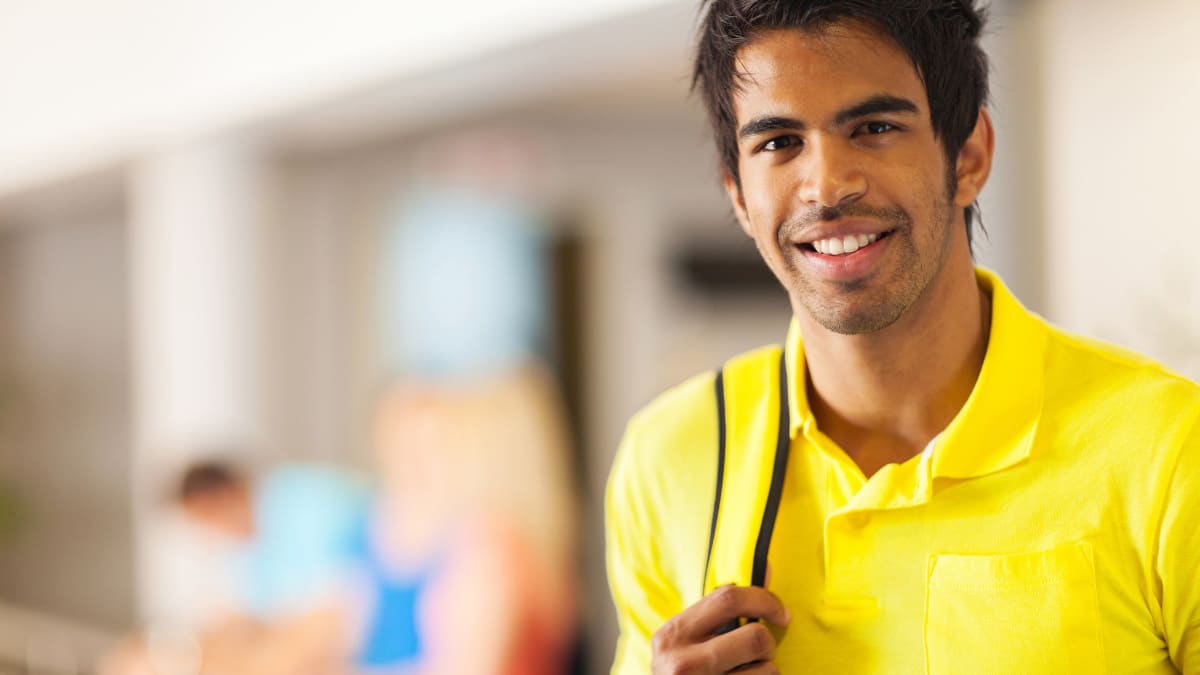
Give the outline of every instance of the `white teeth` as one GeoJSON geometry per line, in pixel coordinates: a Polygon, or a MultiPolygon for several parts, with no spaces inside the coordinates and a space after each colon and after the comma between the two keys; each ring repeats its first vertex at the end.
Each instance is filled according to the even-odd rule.
{"type": "Polygon", "coordinates": [[[816,251],[825,255],[844,255],[852,253],[873,243],[879,239],[880,234],[859,234],[857,235],[848,235],[844,237],[836,237],[812,242],[811,244],[816,251]]]}

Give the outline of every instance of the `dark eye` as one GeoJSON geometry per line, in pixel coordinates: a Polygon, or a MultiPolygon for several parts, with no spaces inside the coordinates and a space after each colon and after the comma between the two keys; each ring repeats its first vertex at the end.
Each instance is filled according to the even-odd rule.
{"type": "Polygon", "coordinates": [[[801,141],[797,136],[791,135],[787,135],[774,138],[761,145],[760,150],[769,152],[782,150],[791,147],[799,145],[801,141]]]}
{"type": "Polygon", "coordinates": [[[875,135],[882,134],[898,128],[889,123],[880,121],[865,122],[860,128],[864,134],[875,135]]]}

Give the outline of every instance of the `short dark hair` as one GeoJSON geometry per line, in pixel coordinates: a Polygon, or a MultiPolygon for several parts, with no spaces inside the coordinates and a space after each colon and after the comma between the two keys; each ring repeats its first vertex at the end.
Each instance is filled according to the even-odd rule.
{"type": "Polygon", "coordinates": [[[178,503],[185,504],[191,500],[237,489],[243,486],[247,480],[243,471],[229,462],[217,460],[196,462],[185,470],[179,480],[173,497],[178,503]]]}
{"type": "MultiPolygon", "coordinates": [[[[860,21],[873,25],[895,41],[908,56],[925,86],[934,133],[942,144],[952,174],[959,153],[975,127],[980,109],[988,99],[988,58],[978,43],[987,18],[987,10],[975,7],[975,0],[704,0],[691,87],[701,93],[711,121],[724,168],[740,187],[733,93],[737,86],[736,52],[764,32],[777,29],[819,30],[841,22],[860,21]]],[[[965,208],[967,235],[971,242],[972,224],[978,217],[977,203],[965,208]]]]}

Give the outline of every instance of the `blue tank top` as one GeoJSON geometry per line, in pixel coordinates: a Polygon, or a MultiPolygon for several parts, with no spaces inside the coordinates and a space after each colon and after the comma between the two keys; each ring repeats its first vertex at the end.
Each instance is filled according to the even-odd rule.
{"type": "Polygon", "coordinates": [[[428,564],[415,575],[400,578],[385,568],[371,544],[368,528],[364,526],[359,540],[362,547],[367,588],[372,606],[366,624],[366,629],[356,659],[357,665],[366,668],[386,668],[419,664],[424,654],[418,618],[418,609],[437,571],[436,562],[428,564]]]}

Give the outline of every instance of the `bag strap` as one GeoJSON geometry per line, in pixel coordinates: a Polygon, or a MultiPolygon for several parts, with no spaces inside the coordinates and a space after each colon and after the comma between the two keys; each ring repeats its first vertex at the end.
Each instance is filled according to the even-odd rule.
{"type": "MultiPolygon", "coordinates": [[[[751,585],[764,587],[769,549],[782,496],[790,447],[790,410],[788,378],[785,353],[779,349],[777,378],[771,378],[769,369],[765,374],[761,365],[755,369],[753,361],[727,365],[717,372],[714,384],[718,426],[716,484],[702,588],[702,595],[726,579],[710,579],[718,536],[722,538],[722,544],[748,547],[751,538],[741,533],[752,531],[753,522],[732,523],[722,522],[722,518],[745,518],[746,504],[726,504],[725,484],[732,481],[742,488],[741,493],[730,493],[736,500],[757,499],[760,495],[747,495],[744,487],[761,484],[758,478],[766,468],[768,449],[774,449],[770,459],[771,473],[754,542],[749,579],[740,574],[735,575],[751,585]],[[752,393],[749,400],[736,394],[764,380],[778,386],[778,396],[771,396],[769,390],[752,393]],[[735,432],[735,448],[729,449],[730,426],[738,425],[736,431],[757,431],[760,436],[744,438],[735,432]],[[756,402],[755,410],[731,409],[734,403],[756,402]],[[776,421],[774,438],[763,438],[761,434],[770,434],[769,421],[776,421]],[[738,447],[739,442],[744,445],[758,443],[761,447],[738,447]],[[733,395],[729,393],[730,386],[739,390],[733,395]],[[727,373],[737,381],[727,382],[727,373]]],[[[717,571],[729,575],[730,569],[717,571]]]]}
{"type": "Polygon", "coordinates": [[[761,587],[765,586],[769,548],[781,500],[790,449],[790,407],[788,385],[788,378],[785,355],[781,352],[780,361],[778,407],[778,429],[770,489],[764,511],[755,550],[752,585],[761,587]]]}
{"type": "Polygon", "coordinates": [[[704,594],[710,567],[724,484],[726,444],[725,394],[724,387],[724,368],[717,370],[715,381],[715,395],[718,431],[717,442],[717,464],[715,494],[703,577],[701,581],[701,593],[704,594]]]}

